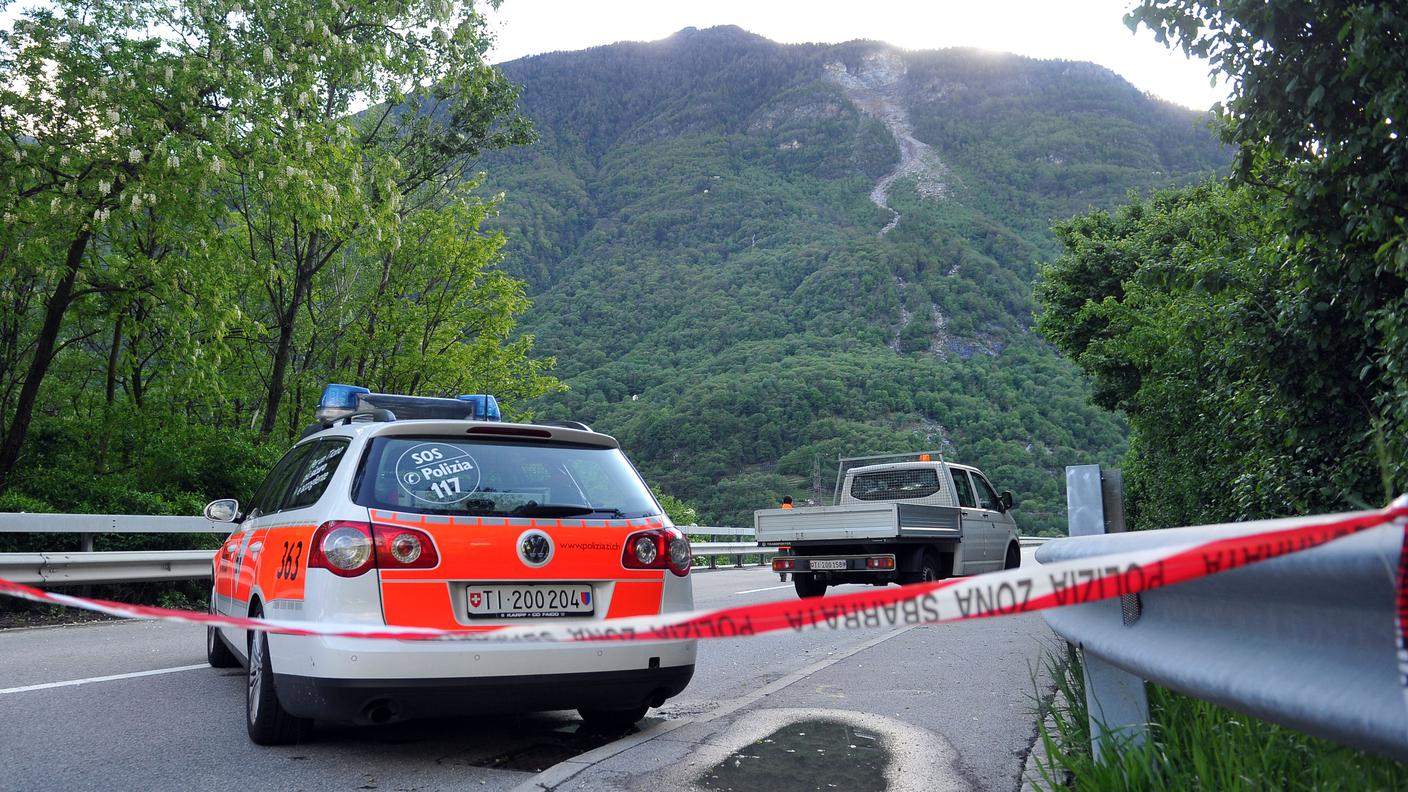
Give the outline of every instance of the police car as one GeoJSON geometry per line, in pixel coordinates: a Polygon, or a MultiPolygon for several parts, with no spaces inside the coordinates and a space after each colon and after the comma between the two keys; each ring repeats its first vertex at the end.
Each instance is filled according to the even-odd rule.
{"type": "MultiPolygon", "coordinates": [[[[502,423],[495,397],[426,398],[372,393],[365,388],[330,384],[322,396],[315,426],[279,461],[248,503],[218,499],[206,508],[207,518],[235,525],[215,557],[212,613],[329,623],[475,630],[545,621],[588,625],[609,618],[691,610],[690,543],[671,523],[614,439],[577,422],[502,423]]],[[[694,673],[695,642],[595,642],[579,644],[502,644],[291,636],[213,627],[207,633],[208,662],[216,668],[243,666],[248,670],[247,727],[255,744],[284,744],[305,739],[314,719],[376,724],[430,715],[576,709],[588,725],[622,729],[685,688],[694,673]]]]}

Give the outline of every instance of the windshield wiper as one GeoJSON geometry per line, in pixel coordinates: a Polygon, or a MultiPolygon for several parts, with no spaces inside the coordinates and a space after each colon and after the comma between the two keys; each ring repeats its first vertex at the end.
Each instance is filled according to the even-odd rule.
{"type": "Polygon", "coordinates": [[[557,517],[578,516],[595,513],[601,511],[613,511],[598,509],[588,504],[540,504],[534,501],[530,501],[509,511],[510,516],[524,516],[557,517]]]}

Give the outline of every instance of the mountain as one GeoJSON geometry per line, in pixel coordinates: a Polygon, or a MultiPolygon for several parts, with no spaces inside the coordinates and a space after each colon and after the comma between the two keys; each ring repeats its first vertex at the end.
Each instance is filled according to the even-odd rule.
{"type": "Polygon", "coordinates": [[[619,437],[650,482],[695,505],[714,524],[751,525],[751,510],[775,504],[783,496],[829,498],[837,456],[932,448],[985,469],[998,487],[1015,490],[1024,531],[1064,529],[1063,466],[1120,459],[1127,432],[1121,418],[1091,406],[1087,380],[1032,333],[1035,263],[1057,254],[1051,221],[1124,201],[1127,193],[1203,180],[1230,160],[1207,127],[1208,117],[1149,97],[1101,66],[962,50],[902,51],[877,42],[782,45],[733,27],[681,31],[667,39],[534,56],[501,65],[523,89],[520,109],[537,124],[539,143],[485,160],[488,190],[506,193],[498,225],[509,237],[505,267],[528,282],[535,305],[522,323],[541,353],[555,355],[568,390],[530,406],[542,417],[573,417],[619,437]]]}

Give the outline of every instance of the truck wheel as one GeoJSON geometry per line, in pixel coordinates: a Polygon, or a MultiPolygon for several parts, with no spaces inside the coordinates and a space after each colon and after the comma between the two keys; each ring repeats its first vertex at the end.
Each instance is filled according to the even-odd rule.
{"type": "Polygon", "coordinates": [[[1004,569],[1015,569],[1020,567],[1021,563],[1021,554],[1018,544],[1009,544],[1004,565],[1004,569]]]}
{"type": "Polygon", "coordinates": [[[801,598],[811,598],[824,596],[827,584],[810,575],[806,576],[794,575],[794,587],[797,594],[801,598]]]}
{"type": "Polygon", "coordinates": [[[927,552],[922,556],[921,566],[918,575],[918,582],[925,583],[939,580],[940,576],[938,562],[932,553],[927,552]]]}
{"type": "MultiPolygon", "coordinates": [[[[249,654],[247,705],[247,728],[250,740],[259,745],[285,745],[303,742],[311,732],[312,720],[293,716],[284,709],[277,698],[266,633],[259,631],[251,634],[249,654]]],[[[262,614],[262,609],[256,607],[251,616],[258,619],[262,614]]]]}

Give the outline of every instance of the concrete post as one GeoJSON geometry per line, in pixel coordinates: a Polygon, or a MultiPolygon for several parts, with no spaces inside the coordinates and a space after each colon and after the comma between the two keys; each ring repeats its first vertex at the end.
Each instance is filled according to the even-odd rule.
{"type": "MultiPolygon", "coordinates": [[[[1142,745],[1147,737],[1148,707],[1144,680],[1095,657],[1081,652],[1093,753],[1096,760],[1100,760],[1103,752],[1121,745],[1142,745]]],[[[1124,519],[1122,478],[1117,470],[1103,474],[1099,465],[1067,466],[1068,523],[1070,536],[1092,535],[1124,531],[1124,519]]]]}

